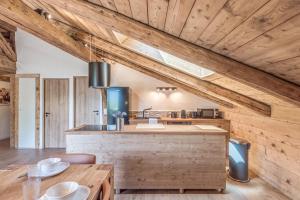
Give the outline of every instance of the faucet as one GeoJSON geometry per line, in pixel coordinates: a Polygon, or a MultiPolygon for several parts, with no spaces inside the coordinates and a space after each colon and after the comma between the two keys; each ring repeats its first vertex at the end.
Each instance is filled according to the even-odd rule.
{"type": "Polygon", "coordinates": [[[145,111],[153,109],[152,108],[152,106],[143,110],[143,120],[145,117],[145,111]]]}

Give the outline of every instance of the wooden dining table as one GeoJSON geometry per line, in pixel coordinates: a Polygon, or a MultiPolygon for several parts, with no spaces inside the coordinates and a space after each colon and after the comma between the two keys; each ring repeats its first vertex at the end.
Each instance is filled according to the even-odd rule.
{"type": "MultiPolygon", "coordinates": [[[[111,190],[113,190],[113,165],[93,164],[81,164],[79,165],[70,165],[70,167],[63,172],[55,176],[42,179],[41,182],[40,195],[42,196],[46,191],[50,187],[58,183],[66,181],[74,181],[81,185],[88,186],[91,190],[89,195],[88,200],[98,200],[102,184],[105,180],[109,181],[111,186],[111,190]]],[[[28,179],[25,175],[27,170],[27,165],[20,165],[16,166],[10,167],[4,170],[0,170],[0,200],[23,200],[22,187],[22,183],[28,179]]],[[[113,196],[114,192],[111,191],[110,199],[113,200],[113,196]]]]}

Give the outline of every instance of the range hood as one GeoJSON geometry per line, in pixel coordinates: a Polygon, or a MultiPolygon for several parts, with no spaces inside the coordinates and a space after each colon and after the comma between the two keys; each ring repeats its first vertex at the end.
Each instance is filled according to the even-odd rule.
{"type": "Polygon", "coordinates": [[[106,88],[110,86],[110,75],[111,71],[110,68],[111,68],[109,63],[103,62],[89,62],[89,87],[98,88],[106,88]]]}

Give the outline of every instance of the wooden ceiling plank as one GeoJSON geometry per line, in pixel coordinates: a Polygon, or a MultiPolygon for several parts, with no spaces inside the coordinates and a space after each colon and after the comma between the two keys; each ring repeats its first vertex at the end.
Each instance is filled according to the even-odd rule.
{"type": "Polygon", "coordinates": [[[132,13],[133,18],[136,20],[141,22],[145,24],[148,24],[148,11],[147,0],[129,0],[132,13]]]}
{"type": "Polygon", "coordinates": [[[170,3],[166,0],[152,0],[148,1],[148,9],[149,21],[149,25],[160,30],[164,30],[167,13],[168,7],[168,3],[170,3]]]}
{"type": "Polygon", "coordinates": [[[89,56],[89,51],[82,45],[78,43],[68,36],[62,31],[56,28],[52,25],[46,20],[35,12],[29,7],[19,0],[9,0],[5,1],[0,1],[1,19],[13,24],[13,25],[25,30],[58,47],[63,49],[67,52],[71,54],[84,60],[88,60],[89,56]]]}
{"type": "Polygon", "coordinates": [[[111,10],[116,11],[117,11],[114,1],[115,0],[100,0],[100,1],[102,5],[103,6],[111,10]]]}
{"type": "Polygon", "coordinates": [[[254,13],[266,3],[270,0],[229,0],[224,6],[214,19],[201,34],[196,43],[201,46],[208,48],[210,48],[223,38],[235,28],[239,25],[250,16],[254,13]]]}
{"type": "Polygon", "coordinates": [[[212,50],[220,53],[226,56],[230,52],[238,48],[267,31],[268,31],[284,22],[288,20],[292,17],[300,13],[300,1],[290,0],[280,1],[282,0],[273,0],[269,2],[247,20],[240,25],[229,34],[212,48],[212,50]]]}
{"type": "Polygon", "coordinates": [[[9,44],[3,36],[1,32],[0,35],[0,47],[7,57],[14,62],[18,61],[17,60],[17,57],[15,52],[12,47],[11,44],[9,44]]]}
{"type": "Polygon", "coordinates": [[[296,56],[298,57],[295,57],[284,60],[263,66],[263,69],[268,72],[273,74],[279,77],[281,77],[285,79],[300,85],[300,78],[299,80],[300,74],[300,56],[296,56]]]}
{"type": "Polygon", "coordinates": [[[262,66],[290,58],[295,57],[300,55],[300,14],[299,14],[274,29],[263,34],[259,37],[253,40],[232,52],[229,55],[239,59],[241,61],[246,63],[250,63],[255,66],[258,67],[262,66]],[[251,49],[251,51],[248,50],[251,49]]]}
{"type": "Polygon", "coordinates": [[[195,43],[203,31],[209,24],[224,5],[225,4],[227,0],[196,0],[195,4],[193,7],[184,27],[180,35],[180,38],[190,42],[195,43]]]}
{"type": "Polygon", "coordinates": [[[101,0],[86,0],[84,1],[88,1],[94,4],[102,6],[101,0]]]}
{"type": "MultiPolygon", "coordinates": [[[[211,92],[218,95],[226,98],[234,102],[267,116],[270,116],[271,112],[270,106],[266,104],[247,97],[231,91],[222,87],[213,84],[207,81],[204,81],[166,65],[153,59],[144,56],[131,50],[113,44],[105,41],[99,38],[94,38],[94,46],[103,51],[107,52],[111,54],[130,61],[143,67],[149,70],[155,71],[156,73],[160,73],[165,76],[172,78],[189,85],[202,91],[211,92]]],[[[74,34],[72,33],[76,38],[82,41],[87,42],[89,37],[84,33],[74,34]]]]}
{"type": "Polygon", "coordinates": [[[194,6],[195,0],[170,0],[169,2],[166,20],[165,25],[165,29],[164,27],[165,32],[178,37],[180,34],[184,26],[191,11],[193,6],[194,6]]]}
{"type": "Polygon", "coordinates": [[[300,87],[287,81],[277,78],[272,75],[220,55],[212,52],[208,50],[171,36],[158,30],[154,29],[149,26],[142,24],[123,15],[118,14],[102,7],[76,0],[70,0],[66,2],[62,0],[47,0],[48,3],[77,14],[89,21],[92,21],[100,24],[129,36],[181,58],[198,65],[212,70],[218,73],[241,82],[295,104],[300,105],[300,87]],[[85,9],[85,13],[81,11],[85,9]]]}
{"type": "Polygon", "coordinates": [[[131,17],[132,19],[132,14],[130,5],[129,0],[114,0],[115,5],[118,12],[125,15],[126,16],[131,17]]]}

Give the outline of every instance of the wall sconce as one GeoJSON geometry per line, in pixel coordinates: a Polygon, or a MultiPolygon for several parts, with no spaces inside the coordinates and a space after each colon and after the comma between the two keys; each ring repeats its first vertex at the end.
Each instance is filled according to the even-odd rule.
{"type": "Polygon", "coordinates": [[[156,90],[158,92],[173,92],[177,90],[177,88],[175,87],[157,87],[156,90]]]}

